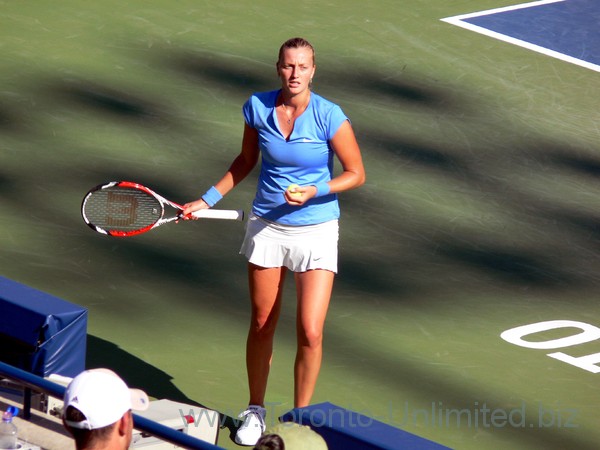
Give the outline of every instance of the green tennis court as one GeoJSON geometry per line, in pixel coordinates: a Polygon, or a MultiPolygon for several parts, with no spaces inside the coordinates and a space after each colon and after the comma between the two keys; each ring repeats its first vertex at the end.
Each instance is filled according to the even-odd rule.
{"type": "MultiPolygon", "coordinates": [[[[290,36],[305,36],[317,49],[314,91],[338,103],[351,118],[365,159],[368,179],[365,187],[341,196],[340,267],[326,329],[324,363],[313,403],[330,401],[455,449],[596,449],[599,441],[598,374],[547,355],[558,351],[577,359],[600,352],[598,339],[560,348],[538,349],[515,345],[499,337],[506,329],[560,319],[600,326],[600,206],[599,73],[445,23],[442,18],[520,3],[508,0],[325,2],[162,1],[38,2],[0,2],[0,274],[89,308],[88,366],[109,366],[153,397],[203,404],[233,418],[246,406],[245,339],[249,311],[245,261],[238,253],[244,225],[230,220],[169,225],[130,239],[107,238],[94,233],[81,221],[80,206],[85,191],[102,182],[123,179],[143,183],[170,199],[184,203],[200,196],[223,172],[239,150],[243,123],[241,106],[251,92],[279,87],[274,66],[279,45],[290,36]]],[[[270,420],[292,408],[292,374],[295,351],[295,296],[291,277],[277,340],[267,399],[270,420]]],[[[223,208],[248,210],[254,194],[253,175],[218,205],[223,208]]],[[[564,327],[524,336],[522,340],[544,342],[580,334],[576,327],[564,327]]],[[[225,421],[218,445],[233,449],[233,419],[225,421]]]]}

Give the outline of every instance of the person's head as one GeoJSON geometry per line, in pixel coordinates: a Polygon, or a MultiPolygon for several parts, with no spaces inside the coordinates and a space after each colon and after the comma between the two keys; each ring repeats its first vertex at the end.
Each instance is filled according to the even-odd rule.
{"type": "Polygon", "coordinates": [[[286,422],[275,425],[266,430],[256,444],[253,450],[327,450],[328,447],[324,439],[317,433],[309,427],[292,422],[286,422]]]}
{"type": "Polygon", "coordinates": [[[276,66],[278,75],[280,77],[283,89],[287,89],[293,94],[298,94],[310,88],[316,68],[315,59],[315,52],[313,47],[307,40],[298,37],[287,40],[280,48],[278,59],[276,66]]]}
{"type": "Polygon", "coordinates": [[[107,369],[95,369],[83,372],[75,377],[68,385],[64,395],[63,420],[66,429],[72,434],[78,450],[97,448],[102,448],[109,444],[124,449],[128,448],[132,438],[133,422],[131,410],[146,410],[149,405],[149,399],[143,391],[135,389],[129,389],[123,380],[113,372],[107,369]]]}
{"type": "Polygon", "coordinates": [[[285,450],[285,444],[283,440],[280,435],[274,434],[263,434],[259,439],[253,449],[254,450],[285,450]]]}

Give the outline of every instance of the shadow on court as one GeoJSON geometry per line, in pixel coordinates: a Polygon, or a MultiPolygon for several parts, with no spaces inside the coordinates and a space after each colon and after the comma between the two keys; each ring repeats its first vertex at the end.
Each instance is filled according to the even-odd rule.
{"type": "Polygon", "coordinates": [[[175,386],[171,375],[124,350],[117,345],[104,339],[88,334],[87,345],[86,366],[90,368],[105,367],[112,369],[122,377],[129,386],[144,390],[151,397],[158,399],[168,399],[178,402],[201,406],[196,400],[188,398],[185,394],[175,386]]]}
{"type": "MultiPolygon", "coordinates": [[[[353,102],[344,109],[356,124],[369,178],[365,188],[342,197],[343,221],[340,270],[336,283],[343,292],[353,293],[344,299],[348,310],[362,305],[361,292],[377,296],[381,308],[410,306],[434,310],[443,290],[457,298],[463,291],[502,288],[511,294],[596,288],[600,264],[597,242],[600,221],[584,188],[597,189],[600,162],[580,149],[554,143],[532,133],[520,138],[499,113],[459,88],[440,87],[433,80],[417,81],[401,74],[393,77],[372,68],[360,68],[349,76],[337,76],[334,68],[317,73],[317,92],[334,99],[352,96],[353,102]],[[413,114],[434,127],[438,121],[449,120],[458,138],[446,140],[424,127],[418,139],[410,136],[402,124],[413,114]],[[395,124],[383,126],[372,115],[385,114],[395,124]]],[[[37,103],[22,121],[10,105],[0,112],[0,130],[22,138],[19,157],[25,166],[24,173],[3,169],[0,186],[6,201],[15,212],[24,204],[33,212],[25,226],[51,243],[25,251],[15,244],[13,251],[25,272],[32,266],[45,268],[50,276],[64,281],[64,292],[105,291],[108,278],[120,287],[113,300],[117,306],[147,278],[154,282],[148,291],[162,301],[173,289],[185,290],[169,307],[187,312],[168,318],[177,322],[185,315],[209,313],[219,316],[230,329],[245,329],[247,317],[238,311],[246,302],[246,286],[232,282],[232,273],[243,279],[244,265],[235,258],[242,230],[229,224],[202,223],[202,233],[209,238],[194,238],[193,225],[122,241],[110,241],[84,228],[79,217],[79,204],[86,190],[103,181],[126,179],[143,182],[168,198],[181,201],[182,192],[200,193],[196,167],[212,181],[226,169],[238,147],[219,155],[213,148],[230,148],[230,138],[211,119],[210,107],[238,111],[249,92],[276,87],[275,68],[248,59],[185,50],[155,50],[147,58],[171,73],[171,83],[189,83],[219,96],[203,95],[210,108],[199,107],[197,128],[174,106],[103,80],[68,79],[30,80],[32,91],[20,94],[36,96],[37,103]],[[86,137],[94,126],[121,133],[130,139],[113,153],[86,137]],[[83,129],[75,137],[64,131],[55,136],[44,120],[53,114],[61,118],[69,129],[83,129]],[[155,147],[170,141],[174,146],[158,151],[155,147]],[[175,180],[174,172],[186,174],[186,181],[175,180]],[[33,130],[22,128],[20,123],[37,123],[33,130]],[[192,293],[203,290],[201,303],[192,293]],[[36,224],[49,223],[42,231],[36,224]]],[[[509,382],[503,392],[487,392],[484,380],[453,379],[398,354],[392,356],[357,342],[352,329],[333,328],[327,335],[328,349],[344,348],[352,340],[352,358],[370,362],[347,369],[353,376],[371,380],[393,392],[417,391],[424,398],[441,399],[456,409],[469,409],[484,394],[490,407],[505,407],[511,392],[509,382]]],[[[146,362],[102,337],[88,336],[88,366],[111,366],[131,384],[144,389],[153,397],[199,404],[174,385],[172,375],[146,362]]],[[[555,428],[502,429],[508,440],[522,441],[535,448],[586,448],[586,439],[555,428]]],[[[186,377],[186,367],[212,363],[183,353],[175,356],[179,377],[186,377]]],[[[7,236],[20,244],[20,232],[11,229],[7,236]]],[[[126,308],[135,309],[141,301],[132,295],[126,308]]],[[[293,334],[282,336],[292,348],[293,334]]],[[[253,191],[250,179],[240,189],[253,191]]],[[[247,194],[235,193],[233,199],[248,199],[247,194]]],[[[395,337],[400,341],[407,338],[400,329],[395,337]]],[[[524,418],[531,424],[537,419],[530,413],[524,418]]],[[[226,425],[233,431],[233,418],[226,425]]]]}

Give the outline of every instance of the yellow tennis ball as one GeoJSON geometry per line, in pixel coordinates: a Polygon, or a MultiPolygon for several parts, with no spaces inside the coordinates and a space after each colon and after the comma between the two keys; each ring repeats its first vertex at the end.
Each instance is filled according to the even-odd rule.
{"type": "Polygon", "coordinates": [[[300,192],[295,192],[295,189],[300,187],[296,184],[291,184],[287,189],[288,193],[293,197],[297,197],[298,198],[302,196],[302,193],[300,192]]]}

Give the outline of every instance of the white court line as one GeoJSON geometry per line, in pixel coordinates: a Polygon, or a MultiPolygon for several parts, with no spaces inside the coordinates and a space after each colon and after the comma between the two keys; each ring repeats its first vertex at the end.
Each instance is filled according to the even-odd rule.
{"type": "Polygon", "coordinates": [[[521,9],[565,1],[566,0],[541,0],[527,3],[478,12],[460,15],[441,19],[441,20],[450,24],[464,28],[505,42],[525,48],[545,55],[595,71],[600,72],[600,65],[595,64],[540,46],[518,39],[475,25],[462,21],[466,19],[521,9]]]}

